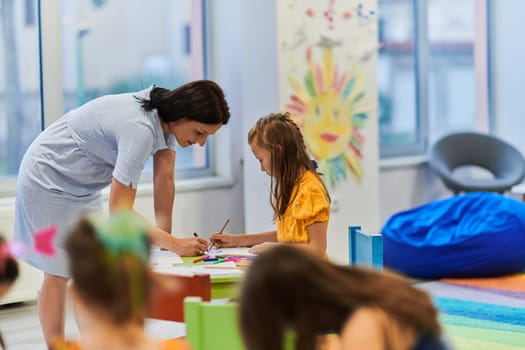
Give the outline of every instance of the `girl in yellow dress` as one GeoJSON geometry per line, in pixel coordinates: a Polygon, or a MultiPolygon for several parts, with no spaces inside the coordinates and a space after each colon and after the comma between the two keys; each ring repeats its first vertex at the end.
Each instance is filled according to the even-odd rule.
{"type": "Polygon", "coordinates": [[[130,212],[114,212],[110,218],[93,216],[80,220],[71,232],[65,243],[65,249],[69,259],[69,266],[73,282],[71,288],[75,309],[75,314],[82,338],[78,341],[55,339],[52,350],[99,350],[103,349],[120,350],[190,350],[188,343],[181,338],[163,341],[152,338],[145,332],[144,323],[150,289],[155,280],[148,261],[150,251],[146,224],[130,212]]]}
{"type": "Polygon", "coordinates": [[[274,218],[277,227],[275,231],[247,234],[239,234],[217,233],[210,236],[212,244],[218,247],[236,247],[243,246],[252,247],[250,252],[258,254],[279,244],[292,244],[305,249],[319,256],[325,256],[327,236],[327,230],[330,213],[330,198],[326,188],[315,170],[315,166],[308,155],[301,131],[293,121],[288,113],[276,113],[260,118],[249,132],[248,139],[252,152],[261,165],[261,170],[271,176],[271,204],[274,211],[274,218]]]}

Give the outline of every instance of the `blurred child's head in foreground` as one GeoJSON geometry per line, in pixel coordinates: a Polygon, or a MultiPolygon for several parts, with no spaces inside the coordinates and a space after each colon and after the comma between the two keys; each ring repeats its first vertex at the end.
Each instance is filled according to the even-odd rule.
{"type": "Polygon", "coordinates": [[[115,212],[110,217],[90,216],[81,219],[72,230],[71,234],[65,242],[65,246],[69,259],[69,264],[73,285],[73,292],[76,297],[89,306],[90,311],[94,311],[111,323],[119,324],[127,322],[136,322],[143,323],[149,292],[149,287],[152,276],[148,262],[149,254],[149,245],[147,227],[142,219],[129,212],[115,212]]]}
{"type": "Polygon", "coordinates": [[[3,236],[0,233],[0,297],[4,296],[9,290],[19,276],[19,267],[18,263],[9,251],[8,244],[3,236]]]}

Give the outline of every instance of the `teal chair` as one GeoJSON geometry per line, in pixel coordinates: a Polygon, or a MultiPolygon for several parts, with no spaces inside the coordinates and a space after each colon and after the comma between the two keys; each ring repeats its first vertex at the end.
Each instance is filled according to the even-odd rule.
{"type": "Polygon", "coordinates": [[[353,266],[359,266],[371,268],[382,271],[383,269],[383,238],[381,234],[368,234],[362,231],[360,226],[349,226],[348,231],[349,253],[349,263],[353,266]]]}
{"type": "MultiPolygon", "coordinates": [[[[193,350],[245,350],[240,333],[238,323],[238,304],[234,302],[206,302],[198,297],[186,297],[184,303],[184,307],[186,330],[186,338],[191,345],[193,350]]],[[[285,338],[285,343],[284,350],[293,350],[293,337],[290,335],[285,338]]]]}

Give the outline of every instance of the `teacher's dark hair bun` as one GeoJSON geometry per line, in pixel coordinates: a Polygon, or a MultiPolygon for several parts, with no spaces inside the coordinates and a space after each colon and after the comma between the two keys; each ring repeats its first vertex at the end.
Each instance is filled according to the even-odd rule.
{"type": "Polygon", "coordinates": [[[229,108],[222,90],[215,82],[208,80],[199,80],[185,84],[174,90],[170,90],[159,87],[154,87],[150,93],[149,99],[136,97],[144,110],[149,111],[156,109],[163,122],[172,122],[184,118],[206,124],[227,124],[230,117],[229,108]]]}

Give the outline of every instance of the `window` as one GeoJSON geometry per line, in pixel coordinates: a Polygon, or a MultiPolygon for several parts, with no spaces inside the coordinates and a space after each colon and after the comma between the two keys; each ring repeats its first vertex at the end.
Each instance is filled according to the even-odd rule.
{"type": "MultiPolygon", "coordinates": [[[[3,185],[16,176],[21,159],[27,147],[42,128],[39,50],[39,27],[37,22],[30,25],[26,22],[27,11],[33,11],[37,6],[37,0],[20,2],[16,1],[0,0],[0,62],[0,176],[3,185]]],[[[2,186],[2,191],[6,189],[2,186]]]]}
{"type": "MultiPolygon", "coordinates": [[[[151,0],[146,3],[141,0],[61,0],[62,18],[62,52],[64,112],[72,109],[94,98],[102,95],[141,90],[153,84],[167,88],[174,88],[189,81],[203,78],[202,32],[201,23],[202,8],[200,1],[186,0],[171,1],[151,0]]],[[[202,148],[197,145],[177,150],[177,174],[193,175],[211,172],[208,156],[209,145],[202,148]]],[[[143,178],[151,177],[152,165],[151,159],[144,170],[143,178]]]]}
{"type": "MultiPolygon", "coordinates": [[[[146,2],[138,0],[86,0],[54,2],[0,0],[0,117],[0,193],[12,193],[20,162],[28,146],[43,128],[44,118],[48,124],[65,112],[91,99],[104,94],[138,90],[154,84],[168,88],[174,88],[188,81],[203,78],[204,64],[202,18],[202,1],[184,0],[173,1],[153,0],[146,2]],[[59,88],[48,88],[50,81],[59,88]],[[55,47],[55,43],[61,43],[62,47],[55,47]],[[61,75],[64,80],[55,79],[61,75]]],[[[178,150],[176,170],[179,176],[197,176],[211,173],[210,141],[205,148],[195,146],[178,150]]],[[[152,171],[151,162],[145,170],[146,175],[152,171]]]]}
{"type": "Polygon", "coordinates": [[[381,153],[382,157],[388,157],[421,154],[425,153],[429,145],[443,134],[457,130],[486,130],[488,126],[486,108],[479,108],[488,105],[487,97],[477,92],[480,85],[487,86],[486,51],[475,50],[475,46],[481,43],[486,47],[487,35],[482,16],[475,15],[481,11],[486,11],[487,2],[470,0],[379,0],[379,40],[381,45],[378,61],[379,113],[381,153]],[[483,69],[482,74],[476,73],[483,69]]]}

